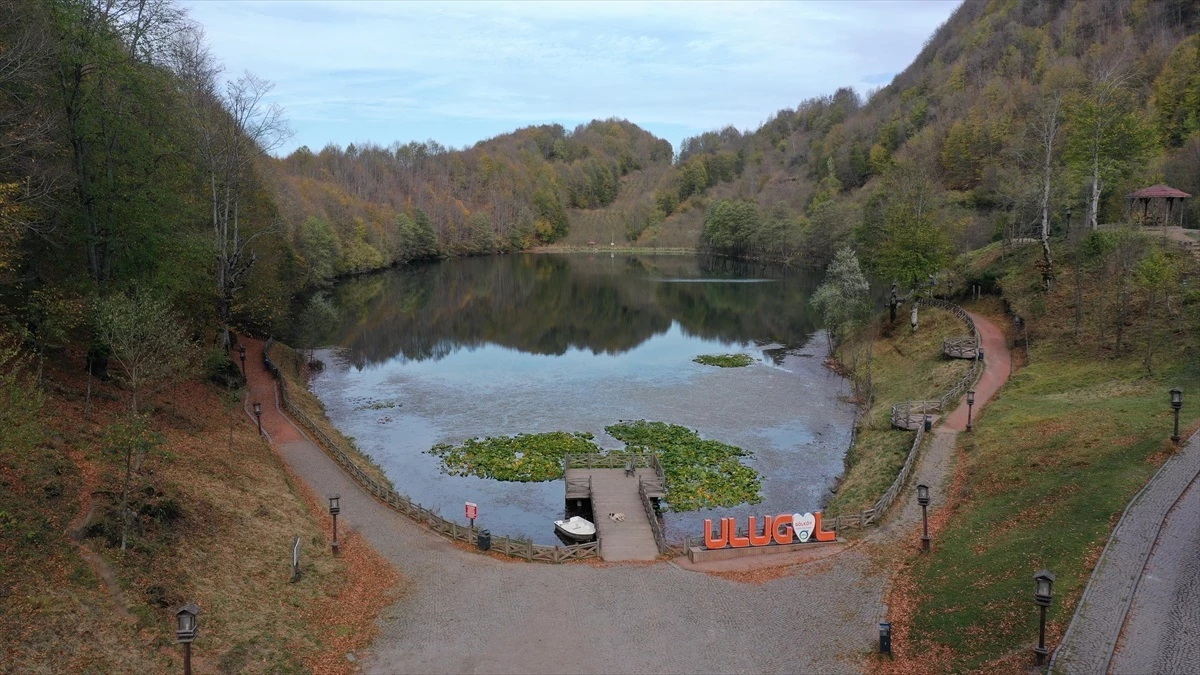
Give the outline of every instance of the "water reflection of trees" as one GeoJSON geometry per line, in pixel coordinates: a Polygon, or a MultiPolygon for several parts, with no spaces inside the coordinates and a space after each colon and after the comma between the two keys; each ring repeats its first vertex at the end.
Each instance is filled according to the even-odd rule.
{"type": "Polygon", "coordinates": [[[801,345],[816,327],[806,303],[818,280],[809,272],[765,267],[738,261],[712,260],[682,256],[520,255],[456,260],[404,268],[345,282],[329,293],[338,310],[339,327],[330,333],[353,365],[360,366],[400,356],[415,360],[439,359],[459,348],[495,344],[532,353],[558,355],[575,348],[613,354],[630,350],[678,321],[685,333],[711,339],[746,341],[775,341],[788,345],[801,345]],[[771,283],[681,283],[663,280],[771,278],[771,283]]]}

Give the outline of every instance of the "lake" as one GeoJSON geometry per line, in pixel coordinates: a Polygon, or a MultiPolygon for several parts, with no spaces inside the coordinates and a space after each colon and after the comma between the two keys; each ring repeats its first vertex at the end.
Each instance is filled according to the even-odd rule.
{"type": "Polygon", "coordinates": [[[401,493],[462,523],[464,501],[478,503],[479,525],[498,535],[528,537],[542,544],[558,544],[551,521],[564,515],[564,482],[518,483],[445,475],[429,449],[437,443],[461,444],[467,438],[553,431],[591,432],[603,448],[622,447],[603,428],[618,421],[643,419],[687,426],[705,437],[746,448],[754,454],[744,462],[763,474],[762,504],[664,515],[668,536],[701,535],[704,518],[815,511],[821,507],[842,468],[854,415],[847,381],[823,366],[828,347],[807,301],[821,275],[808,271],[689,256],[597,254],[526,254],[452,260],[402,268],[342,282],[325,294],[337,315],[306,323],[306,340],[327,346],[315,352],[326,365],[310,382],[332,421],[380,464],[401,493]],[[758,360],[745,368],[717,368],[692,362],[700,354],[747,353],[758,360]]]}

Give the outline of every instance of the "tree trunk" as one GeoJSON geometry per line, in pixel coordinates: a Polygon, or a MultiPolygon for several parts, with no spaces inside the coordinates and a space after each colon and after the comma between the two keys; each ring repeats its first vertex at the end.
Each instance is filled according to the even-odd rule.
{"type": "Polygon", "coordinates": [[[1075,307],[1074,334],[1076,341],[1080,340],[1082,317],[1083,313],[1082,306],[1083,299],[1082,294],[1082,253],[1077,247],[1073,255],[1074,281],[1075,285],[1074,294],[1075,307]]]}
{"type": "Polygon", "coordinates": [[[1094,231],[1098,228],[1098,209],[1101,192],[1101,181],[1100,183],[1098,160],[1099,156],[1097,152],[1093,157],[1092,177],[1090,189],[1088,215],[1090,229],[1094,231]]]}
{"type": "Polygon", "coordinates": [[[121,552],[125,551],[127,547],[127,536],[129,524],[128,511],[128,498],[132,472],[132,448],[127,448],[125,454],[125,461],[126,467],[124,480],[122,489],[121,516],[122,523],[121,542],[121,552]]]}
{"type": "Polygon", "coordinates": [[[1053,291],[1054,277],[1054,267],[1049,242],[1050,218],[1050,203],[1052,180],[1053,155],[1058,129],[1059,99],[1054,99],[1045,112],[1042,121],[1042,137],[1044,150],[1043,173],[1043,186],[1041,206],[1041,241],[1043,252],[1043,281],[1044,289],[1048,292],[1053,291]]]}
{"type": "Polygon", "coordinates": [[[1114,356],[1120,356],[1122,344],[1125,324],[1128,316],[1129,292],[1128,283],[1127,279],[1123,279],[1120,292],[1120,307],[1118,313],[1118,320],[1116,330],[1114,356]]]}
{"type": "Polygon", "coordinates": [[[1155,316],[1156,294],[1156,290],[1152,288],[1150,292],[1150,301],[1147,313],[1147,326],[1148,330],[1146,355],[1144,361],[1147,372],[1152,374],[1152,362],[1153,354],[1155,350],[1157,334],[1155,316]]]}

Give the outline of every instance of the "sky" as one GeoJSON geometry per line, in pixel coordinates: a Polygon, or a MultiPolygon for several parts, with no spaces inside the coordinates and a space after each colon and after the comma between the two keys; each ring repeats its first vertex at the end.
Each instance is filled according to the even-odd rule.
{"type": "Polygon", "coordinates": [[[683,138],[729,125],[752,130],[779,110],[848,85],[863,93],[886,84],[912,61],[930,35],[958,7],[958,0],[913,0],[753,2],[452,2],[184,0],[192,18],[202,25],[214,55],[230,78],[248,70],[275,83],[269,98],[283,106],[295,136],[278,151],[283,155],[304,144],[315,151],[330,143],[342,146],[369,141],[382,145],[433,139],[447,147],[462,147],[524,126],[557,122],[569,129],[593,119],[624,118],[671,142],[677,150],[683,138]]]}

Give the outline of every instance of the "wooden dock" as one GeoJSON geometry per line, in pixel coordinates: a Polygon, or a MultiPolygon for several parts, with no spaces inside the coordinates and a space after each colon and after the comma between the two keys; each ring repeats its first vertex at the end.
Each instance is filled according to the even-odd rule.
{"type": "Polygon", "coordinates": [[[654,560],[659,553],[649,521],[638,490],[639,478],[649,486],[648,497],[663,498],[660,478],[654,469],[648,467],[636,468],[632,473],[623,468],[593,468],[585,466],[569,466],[566,471],[567,499],[591,499],[602,558],[609,561],[638,560],[654,560]],[[611,520],[608,513],[622,513],[626,518],[619,522],[611,520]]]}

